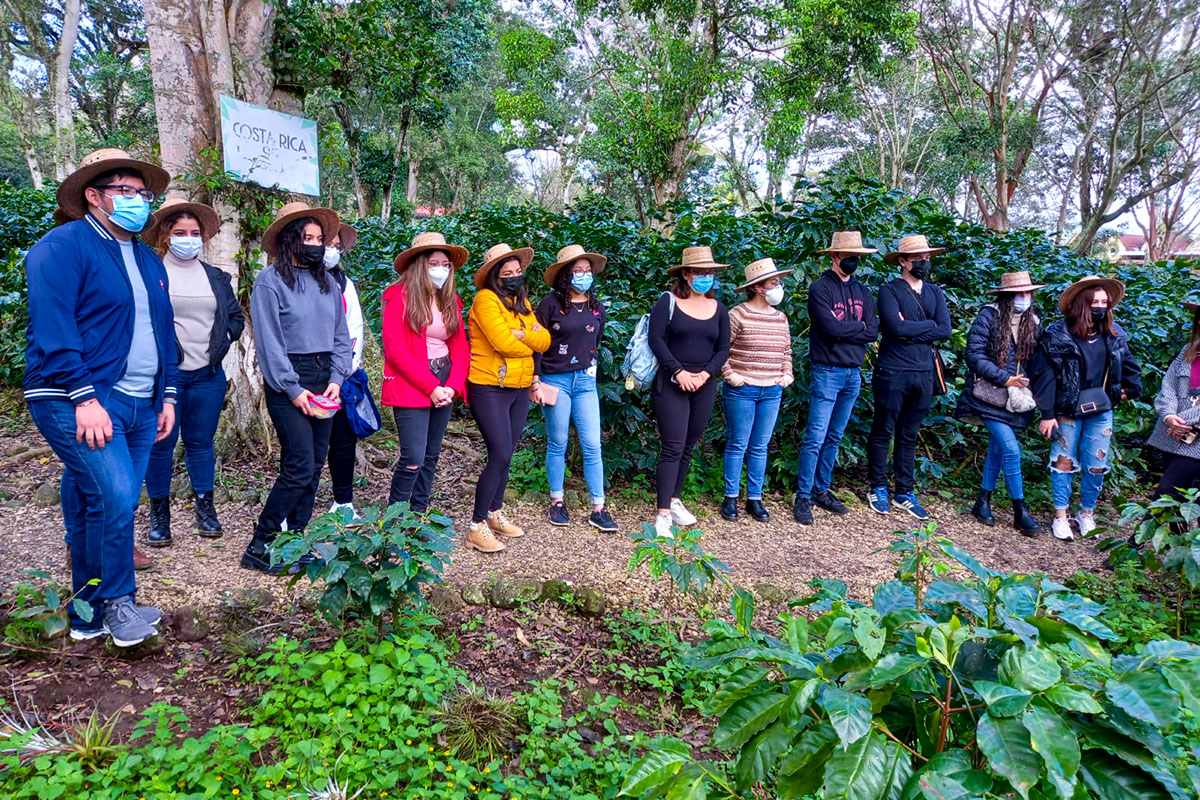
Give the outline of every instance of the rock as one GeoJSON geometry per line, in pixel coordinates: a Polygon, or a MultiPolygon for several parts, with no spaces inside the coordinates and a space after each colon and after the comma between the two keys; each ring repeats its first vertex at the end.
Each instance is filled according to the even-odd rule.
{"type": "Polygon", "coordinates": [[[756,582],[753,587],[753,591],[758,600],[767,603],[781,603],[785,601],[786,597],[785,593],[777,587],[771,584],[763,582],[756,582]]]}
{"type": "Polygon", "coordinates": [[[177,499],[184,500],[188,500],[195,496],[190,481],[187,477],[182,476],[173,479],[171,485],[171,496],[177,499]]]}
{"type": "Polygon", "coordinates": [[[486,601],[482,587],[476,584],[467,584],[462,587],[461,592],[461,598],[465,604],[472,606],[485,605],[486,601]]]}
{"type": "Polygon", "coordinates": [[[5,485],[0,485],[0,501],[7,501],[13,499],[15,496],[15,492],[12,487],[5,485]]]}
{"type": "Polygon", "coordinates": [[[298,600],[298,604],[301,609],[311,612],[317,611],[324,592],[322,589],[311,589],[303,594],[298,600]]]}
{"type": "Polygon", "coordinates": [[[564,493],[564,499],[569,509],[579,509],[584,512],[590,513],[590,497],[583,492],[578,490],[566,490],[564,493]]]}
{"type": "Polygon", "coordinates": [[[19,442],[5,451],[5,455],[9,457],[15,456],[28,451],[30,448],[27,443],[19,442]]]}
{"type": "Polygon", "coordinates": [[[213,492],[213,499],[215,504],[224,504],[229,502],[231,498],[230,492],[223,487],[216,487],[213,492]]]}
{"type": "Polygon", "coordinates": [[[593,587],[576,587],[572,593],[572,601],[579,614],[586,617],[598,618],[603,615],[606,607],[606,598],[600,590],[593,587]]]}
{"type": "Polygon", "coordinates": [[[443,585],[439,585],[429,588],[427,600],[437,616],[442,619],[464,608],[466,604],[461,594],[452,587],[443,585]]]}
{"type": "Polygon", "coordinates": [[[568,601],[571,596],[571,586],[565,581],[558,579],[553,579],[544,582],[541,596],[543,600],[551,602],[564,603],[568,601]]]}
{"type": "Polygon", "coordinates": [[[257,495],[256,502],[260,505],[265,505],[269,496],[270,492],[270,487],[268,487],[260,490],[257,495]]]}
{"type": "Polygon", "coordinates": [[[179,641],[188,642],[200,641],[208,636],[211,631],[211,623],[200,608],[193,606],[185,606],[175,611],[172,615],[172,626],[175,636],[179,641]]]}
{"type": "Polygon", "coordinates": [[[230,608],[241,608],[255,610],[273,607],[276,601],[275,596],[266,588],[236,588],[222,592],[221,599],[222,604],[230,608]]]}
{"type": "Polygon", "coordinates": [[[520,501],[520,496],[516,489],[510,487],[505,489],[503,500],[505,504],[514,504],[520,501]]]}
{"type": "Polygon", "coordinates": [[[128,660],[138,660],[161,652],[165,649],[166,641],[162,635],[155,635],[132,647],[122,648],[115,645],[110,637],[105,639],[105,650],[110,654],[128,660]]]}
{"type": "Polygon", "coordinates": [[[542,584],[538,581],[502,577],[495,580],[489,588],[489,601],[494,607],[504,609],[512,609],[524,604],[537,600],[542,594],[542,584]]]}
{"type": "Polygon", "coordinates": [[[256,502],[259,497],[259,490],[253,489],[243,489],[231,493],[229,497],[236,502],[247,503],[256,502]]]}
{"type": "Polygon", "coordinates": [[[548,496],[541,492],[532,489],[525,492],[522,496],[522,500],[525,502],[534,504],[543,503],[548,503],[548,496]]]}
{"type": "Polygon", "coordinates": [[[59,489],[57,485],[47,482],[39,486],[34,494],[33,501],[35,505],[48,507],[59,503],[59,489]]]}

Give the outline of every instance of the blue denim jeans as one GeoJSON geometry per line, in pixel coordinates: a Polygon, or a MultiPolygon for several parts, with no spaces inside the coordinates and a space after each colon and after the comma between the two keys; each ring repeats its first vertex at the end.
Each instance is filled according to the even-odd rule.
{"type": "Polygon", "coordinates": [[[153,446],[146,476],[146,487],[149,498],[160,499],[169,497],[173,472],[174,452],[177,441],[182,435],[186,466],[193,490],[198,493],[211,493],[214,487],[215,458],[213,442],[226,393],[227,381],[223,369],[219,366],[180,372],[177,387],[176,422],[170,434],[153,446]]]}
{"type": "Polygon", "coordinates": [[[76,441],[75,405],[63,400],[33,400],[28,405],[33,421],[65,467],[60,491],[65,526],[71,546],[72,588],[78,598],[92,605],[93,622],[84,624],[70,603],[71,623],[77,627],[95,627],[102,617],[106,601],[136,593],[133,565],[134,517],[149,456],[157,430],[157,416],[152,398],[134,398],[112,389],[100,400],[112,421],[113,439],[102,448],[90,449],[86,443],[76,441]]]}
{"type": "Polygon", "coordinates": [[[736,387],[724,383],[723,390],[723,403],[727,427],[727,440],[724,456],[724,493],[726,497],[739,497],[743,460],[746,460],[747,482],[747,500],[762,500],[768,448],[778,416],[782,397],[782,387],[777,385],[764,387],[747,385],[736,387]]]}
{"type": "Polygon", "coordinates": [[[839,447],[847,424],[861,390],[862,381],[861,370],[856,367],[843,367],[814,363],[811,370],[810,393],[807,425],[798,460],[797,497],[811,498],[813,491],[824,492],[829,490],[839,447]]]}
{"type": "Polygon", "coordinates": [[[1113,419],[1111,410],[1100,414],[1077,419],[1058,418],[1058,433],[1051,445],[1050,456],[1051,488],[1056,511],[1069,509],[1074,473],[1081,473],[1081,488],[1080,509],[1086,511],[1094,510],[1107,472],[1113,419]],[[1069,461],[1069,466],[1059,466],[1060,458],[1069,461]]]}
{"type": "Polygon", "coordinates": [[[1023,500],[1023,478],[1021,468],[1021,450],[1015,430],[1008,424],[1000,421],[984,419],[983,423],[990,435],[988,449],[982,472],[981,488],[986,491],[994,491],[1001,473],[1003,472],[1010,500],[1023,500]]]}
{"type": "Polygon", "coordinates": [[[586,369],[568,373],[546,374],[541,376],[542,382],[558,389],[559,393],[555,405],[543,407],[547,428],[546,467],[551,499],[564,498],[565,455],[569,439],[569,426],[574,421],[583,457],[584,474],[593,505],[603,505],[605,501],[604,471],[602,457],[599,397],[596,378],[587,374],[586,369]]]}

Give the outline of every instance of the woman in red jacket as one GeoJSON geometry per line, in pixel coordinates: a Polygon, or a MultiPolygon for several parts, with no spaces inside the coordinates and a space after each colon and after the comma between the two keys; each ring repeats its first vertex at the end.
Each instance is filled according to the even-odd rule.
{"type": "Polygon", "coordinates": [[[463,396],[471,356],[461,312],[463,305],[455,290],[454,272],[467,261],[468,249],[447,243],[441,233],[427,232],[416,235],[410,247],[395,258],[394,266],[399,277],[383,294],[382,339],[385,358],[382,403],[393,408],[400,442],[400,458],[392,477],[388,503],[409,502],[412,510],[421,514],[428,510],[433,477],[454,398],[463,396]]]}

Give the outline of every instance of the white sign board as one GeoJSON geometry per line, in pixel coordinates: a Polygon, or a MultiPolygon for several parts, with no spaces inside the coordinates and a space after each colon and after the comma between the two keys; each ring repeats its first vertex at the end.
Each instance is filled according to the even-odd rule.
{"type": "Polygon", "coordinates": [[[235,180],[317,197],[320,193],[317,122],[244,102],[221,95],[220,106],[225,171],[235,180]]]}

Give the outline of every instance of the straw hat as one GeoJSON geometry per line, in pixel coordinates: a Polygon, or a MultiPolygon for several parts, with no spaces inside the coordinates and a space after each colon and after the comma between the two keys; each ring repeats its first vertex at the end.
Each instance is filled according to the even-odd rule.
{"type": "Polygon", "coordinates": [[[794,271],[793,269],[782,270],[777,268],[772,258],[763,258],[750,263],[745,268],[745,283],[740,286],[736,287],[735,291],[741,291],[753,285],[769,279],[773,277],[786,275],[794,271]]]}
{"type": "Polygon", "coordinates": [[[1075,297],[1081,292],[1094,287],[1104,288],[1109,298],[1109,309],[1115,308],[1124,296],[1125,292],[1125,285],[1119,280],[1093,275],[1088,275],[1071,284],[1062,294],[1059,299],[1059,309],[1065,313],[1070,307],[1075,297]]]}
{"type": "Polygon", "coordinates": [[[719,263],[714,260],[710,246],[692,246],[684,249],[681,264],[667,268],[668,275],[687,269],[724,269],[730,265],[719,263]]]}
{"type": "Polygon", "coordinates": [[[999,287],[987,290],[986,294],[1015,293],[1031,292],[1045,287],[1045,284],[1034,284],[1028,271],[1003,273],[999,287]]]}
{"type": "Polygon", "coordinates": [[[824,253],[839,253],[868,254],[877,253],[878,249],[863,247],[861,233],[857,231],[838,231],[833,234],[830,246],[818,251],[824,253]]]}
{"type": "Polygon", "coordinates": [[[220,221],[217,212],[209,205],[197,202],[187,201],[181,198],[174,197],[166,199],[154,214],[142,234],[144,241],[155,243],[161,234],[161,227],[178,214],[188,214],[198,219],[202,240],[207,241],[219,231],[220,221]]]}
{"type": "Polygon", "coordinates": [[[481,289],[486,288],[487,277],[492,267],[504,261],[515,258],[520,261],[522,270],[527,269],[534,255],[533,249],[529,247],[514,249],[506,243],[501,243],[493,246],[486,251],[483,258],[483,263],[476,272],[474,278],[475,287],[481,289]]]}
{"type": "Polygon", "coordinates": [[[339,227],[340,220],[336,212],[331,209],[322,207],[313,207],[301,201],[295,201],[284,205],[277,211],[276,218],[267,229],[262,238],[261,247],[273,258],[277,251],[277,238],[285,226],[298,219],[309,218],[315,219],[322,229],[326,240],[330,240],[339,227]]]}
{"type": "Polygon", "coordinates": [[[543,277],[546,284],[553,287],[561,268],[569,264],[573,264],[578,259],[585,258],[590,262],[593,274],[598,276],[603,270],[607,261],[606,256],[587,252],[581,245],[572,244],[564,247],[559,250],[556,257],[556,262],[545,270],[543,277]]]}
{"type": "Polygon", "coordinates": [[[343,253],[349,251],[357,241],[358,233],[356,229],[345,222],[340,222],[338,236],[343,253]]]}
{"type": "Polygon", "coordinates": [[[124,150],[117,148],[104,148],[88,154],[81,161],[79,167],[59,185],[56,196],[59,206],[69,219],[82,219],[89,210],[83,193],[89,184],[100,175],[114,170],[125,169],[138,173],[146,184],[146,188],[157,195],[162,195],[170,182],[170,175],[161,167],[149,162],[133,158],[124,150]]]}
{"type": "Polygon", "coordinates": [[[927,254],[932,255],[945,252],[945,248],[939,247],[931,247],[924,235],[910,235],[902,237],[896,250],[885,255],[884,260],[887,265],[895,266],[901,256],[920,254],[927,254]]]}
{"type": "Polygon", "coordinates": [[[411,246],[399,254],[394,261],[394,269],[399,274],[403,273],[415,257],[423,253],[440,250],[448,254],[453,265],[456,270],[466,263],[469,256],[467,248],[457,245],[448,244],[443,234],[436,231],[419,232],[413,239],[411,246]]]}

